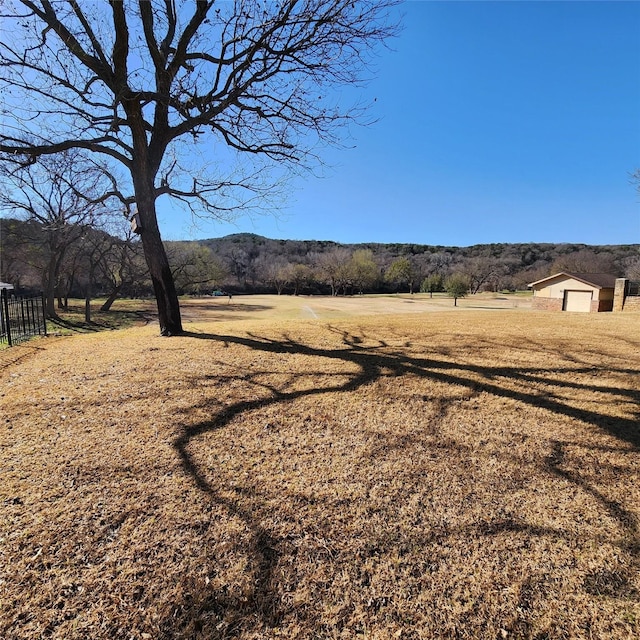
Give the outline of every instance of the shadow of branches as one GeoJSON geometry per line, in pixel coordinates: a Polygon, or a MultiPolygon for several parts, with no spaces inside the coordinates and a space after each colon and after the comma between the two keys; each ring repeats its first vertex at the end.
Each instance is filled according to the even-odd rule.
{"type": "MultiPolygon", "coordinates": [[[[211,418],[184,426],[174,445],[183,467],[202,492],[245,525],[251,536],[253,587],[241,605],[223,597],[205,600],[184,615],[200,619],[206,610],[216,610],[225,621],[216,627],[220,638],[239,637],[252,624],[269,628],[279,627],[286,613],[275,585],[277,567],[284,554],[292,552],[292,540],[278,539],[262,522],[265,508],[258,493],[245,492],[242,500],[210,481],[217,471],[199,461],[194,444],[199,436],[223,430],[234,421],[254,412],[276,407],[286,408],[294,401],[339,392],[353,392],[382,379],[420,378],[428,389],[430,384],[442,384],[466,390],[468,398],[488,394],[552,416],[565,417],[614,436],[626,451],[640,451],[640,390],[633,388],[617,388],[596,382],[597,366],[570,358],[558,359],[571,364],[548,367],[504,365],[491,366],[470,362],[460,363],[444,357],[410,354],[405,348],[390,346],[387,341],[329,326],[329,330],[341,345],[328,348],[313,346],[285,335],[277,339],[251,334],[243,336],[188,333],[185,337],[210,341],[213,347],[235,345],[275,358],[305,356],[313,363],[337,362],[345,369],[341,375],[329,376],[324,383],[301,387],[297,382],[302,375],[292,372],[285,382],[270,384],[248,371],[238,377],[249,388],[255,386],[256,392],[225,406],[211,403],[211,418]],[[570,398],[591,393],[601,399],[597,406],[576,403],[570,398]],[[627,407],[626,416],[615,415],[606,408],[613,405],[627,407]]],[[[588,493],[625,532],[624,546],[636,559],[640,543],[637,517],[633,512],[595,487],[578,472],[565,468],[565,444],[560,436],[552,445],[552,451],[540,466],[542,471],[569,483],[588,493]]],[[[468,525],[484,537],[526,532],[530,536],[569,536],[558,528],[528,523],[509,514],[498,513],[487,521],[468,525]]],[[[593,593],[604,580],[616,593],[629,582],[628,575],[595,573],[585,579],[585,590],[593,593]]],[[[445,526],[422,541],[416,531],[413,544],[432,544],[438,536],[466,535],[464,530],[445,526]]],[[[380,451],[405,448],[413,437],[408,424],[408,433],[394,440],[383,440],[380,451]]],[[[541,586],[532,582],[522,587],[521,602],[523,608],[541,586]]],[[[451,408],[451,402],[434,399],[437,414],[444,416],[451,408]]],[[[611,373],[627,376],[637,375],[640,371],[632,366],[622,366],[611,373]]],[[[526,635],[531,629],[519,621],[508,630],[526,635]]],[[[314,611],[306,611],[312,625],[320,624],[314,611]]],[[[199,629],[183,619],[181,628],[199,629]]],[[[386,606],[387,600],[381,600],[371,608],[386,606]]],[[[638,570],[637,561],[628,568],[630,572],[638,570]]],[[[443,439],[442,446],[458,446],[443,439]]],[[[166,622],[176,631],[177,621],[166,622]]],[[[318,364],[317,373],[322,373],[323,365],[318,364]]],[[[394,544],[388,539],[380,544],[394,544]]]]}

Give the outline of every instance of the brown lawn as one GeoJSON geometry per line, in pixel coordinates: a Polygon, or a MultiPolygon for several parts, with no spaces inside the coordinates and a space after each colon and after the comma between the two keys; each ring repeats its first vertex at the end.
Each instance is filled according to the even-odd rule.
{"type": "Polygon", "coordinates": [[[412,314],[433,311],[454,310],[458,311],[474,309],[487,310],[528,309],[531,305],[531,295],[483,293],[458,299],[456,308],[453,299],[444,294],[413,294],[349,296],[350,297],[267,295],[233,296],[231,300],[226,297],[206,297],[189,299],[183,303],[183,318],[187,324],[191,321],[200,321],[204,318],[219,320],[278,319],[336,320],[364,315],[399,314],[412,314]]]}
{"type": "Polygon", "coordinates": [[[160,339],[155,325],[102,333],[44,339],[0,352],[0,465],[0,637],[11,639],[142,639],[411,638],[640,638],[640,345],[637,314],[547,314],[521,310],[445,310],[438,313],[344,316],[302,319],[272,296],[271,309],[235,309],[228,321],[204,304],[270,306],[257,300],[203,301],[184,307],[189,336],[160,339]]]}

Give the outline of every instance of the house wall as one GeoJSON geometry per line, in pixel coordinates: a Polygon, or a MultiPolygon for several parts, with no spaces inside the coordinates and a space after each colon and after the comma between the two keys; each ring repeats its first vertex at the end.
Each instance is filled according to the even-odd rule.
{"type": "Polygon", "coordinates": [[[602,301],[606,301],[611,302],[611,307],[614,299],[614,288],[603,288],[599,290],[599,294],[598,299],[602,301]]]}
{"type": "Polygon", "coordinates": [[[591,312],[606,312],[613,311],[613,299],[602,299],[598,300],[591,300],[591,312]]]}
{"type": "MultiPolygon", "coordinates": [[[[565,290],[592,291],[594,301],[600,298],[600,289],[586,284],[575,279],[562,277],[553,280],[544,287],[540,289],[534,290],[534,296],[563,299],[565,290]]],[[[611,299],[613,299],[613,292],[611,292],[611,299]]]]}
{"type": "Polygon", "coordinates": [[[541,297],[537,294],[532,298],[532,303],[531,308],[536,310],[553,311],[562,311],[563,303],[563,299],[559,298],[541,297]]]}
{"type": "Polygon", "coordinates": [[[623,311],[628,312],[640,312],[640,296],[626,296],[624,303],[623,311]]]}

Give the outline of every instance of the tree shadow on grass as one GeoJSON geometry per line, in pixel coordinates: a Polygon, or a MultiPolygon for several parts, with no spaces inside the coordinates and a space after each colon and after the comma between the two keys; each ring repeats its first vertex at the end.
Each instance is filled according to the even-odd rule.
{"type": "MultiPolygon", "coordinates": [[[[570,417],[599,428],[640,450],[640,390],[619,388],[562,380],[555,376],[566,374],[593,374],[595,366],[549,368],[498,366],[492,367],[470,364],[458,365],[446,360],[409,356],[401,352],[381,351],[389,345],[380,339],[376,346],[367,346],[361,337],[331,327],[330,331],[342,333],[344,348],[332,350],[315,348],[285,337],[279,341],[249,334],[245,337],[186,332],[185,336],[226,344],[237,344],[256,351],[279,354],[292,354],[336,360],[358,366],[359,373],[338,389],[332,386],[301,392],[305,394],[320,394],[337,390],[352,391],[380,377],[384,370],[394,376],[412,375],[438,382],[466,387],[476,393],[483,392],[496,396],[515,400],[529,406],[544,409],[554,414],[570,417]],[[632,403],[635,409],[633,418],[612,417],[603,411],[590,410],[572,406],[549,394],[523,390],[539,382],[556,388],[603,393],[609,396],[611,401],[622,401],[632,403]],[[508,388],[501,381],[519,382],[524,386],[517,390],[508,388]]],[[[236,415],[254,407],[239,403],[227,409],[213,421],[203,423],[183,436],[189,439],[213,428],[220,428],[236,415]]],[[[620,367],[606,372],[626,375],[640,375],[640,368],[620,367]]],[[[298,392],[276,394],[268,403],[294,399],[298,392]]]]}
{"type": "MultiPolygon", "coordinates": [[[[219,302],[202,302],[198,298],[196,303],[191,305],[183,303],[182,306],[188,313],[192,311],[200,313],[205,312],[213,312],[222,313],[233,312],[238,313],[242,312],[243,314],[268,311],[274,308],[272,305],[263,305],[240,302],[238,303],[221,297],[219,302]]],[[[203,335],[201,334],[191,334],[187,332],[186,335],[203,335]]]]}
{"type": "MultiPolygon", "coordinates": [[[[605,385],[567,379],[568,375],[592,375],[595,367],[591,364],[563,366],[551,368],[460,364],[435,357],[419,357],[391,347],[384,341],[330,327],[329,330],[341,337],[342,346],[326,349],[311,346],[286,336],[276,339],[250,334],[243,336],[185,333],[185,337],[206,340],[219,345],[238,345],[262,354],[306,356],[324,361],[331,360],[347,365],[344,373],[324,385],[295,390],[290,383],[275,387],[260,383],[262,392],[269,395],[239,401],[219,409],[211,418],[185,428],[174,444],[183,467],[199,488],[215,502],[224,506],[231,515],[241,520],[250,532],[253,556],[253,589],[239,613],[230,611],[234,604],[222,598],[208,597],[188,614],[197,619],[205,610],[224,612],[226,621],[219,637],[236,637],[242,633],[247,620],[258,620],[265,627],[277,627],[284,615],[279,595],[274,587],[275,573],[283,546],[261,523],[259,505],[250,499],[248,505],[222,494],[207,478],[209,470],[202,467],[190,451],[190,444],[201,435],[223,429],[241,415],[303,398],[344,391],[354,391],[384,377],[414,376],[432,382],[465,388],[475,395],[482,393],[515,401],[525,406],[573,419],[602,430],[620,440],[628,451],[640,451],[640,391],[630,388],[613,388],[605,385]],[[601,410],[573,406],[561,396],[566,392],[579,394],[590,392],[606,398],[601,410]],[[606,411],[607,404],[630,404],[630,417],[611,416],[606,411]]],[[[544,470],[579,487],[593,497],[608,515],[615,519],[627,534],[627,547],[640,547],[640,533],[635,515],[620,504],[608,498],[576,473],[563,469],[564,449],[559,440],[544,465],[544,470]]],[[[507,520],[501,523],[486,523],[481,533],[488,536],[512,529],[526,531],[531,535],[563,535],[563,532],[507,520]]],[[[626,366],[608,372],[627,376],[640,374],[640,368],[626,366]]],[[[587,591],[607,578],[595,573],[584,586],[587,591]]],[[[623,586],[628,577],[616,575],[617,582],[623,586]]],[[[242,378],[251,385],[251,373],[242,378]]],[[[183,620],[184,629],[194,622],[183,620]]]]}
{"type": "Polygon", "coordinates": [[[92,311],[93,320],[87,323],[79,310],[71,317],[66,317],[58,316],[54,318],[47,318],[48,325],[64,330],[76,333],[92,333],[115,330],[136,325],[146,325],[152,320],[153,316],[147,312],[143,311],[115,311],[111,310],[106,312],[98,311],[92,311]]]}

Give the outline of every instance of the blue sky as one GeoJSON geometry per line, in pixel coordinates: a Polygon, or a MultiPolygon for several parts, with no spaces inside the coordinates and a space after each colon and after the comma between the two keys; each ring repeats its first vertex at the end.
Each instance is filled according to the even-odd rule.
{"type": "MultiPolygon", "coordinates": [[[[628,175],[640,166],[640,2],[422,2],[415,0],[402,5],[404,31],[379,58],[376,76],[360,94],[365,101],[374,100],[371,116],[379,120],[373,125],[352,129],[352,149],[327,149],[322,156],[328,165],[323,178],[304,176],[292,182],[288,200],[278,216],[239,217],[233,224],[199,222],[194,228],[189,217],[167,209],[160,216],[165,239],[199,239],[247,231],[273,238],[334,240],[340,242],[400,242],[462,246],[494,242],[569,242],[593,244],[640,243],[640,198],[628,175]]],[[[353,92],[345,92],[345,99],[353,99],[353,92]]]]}

